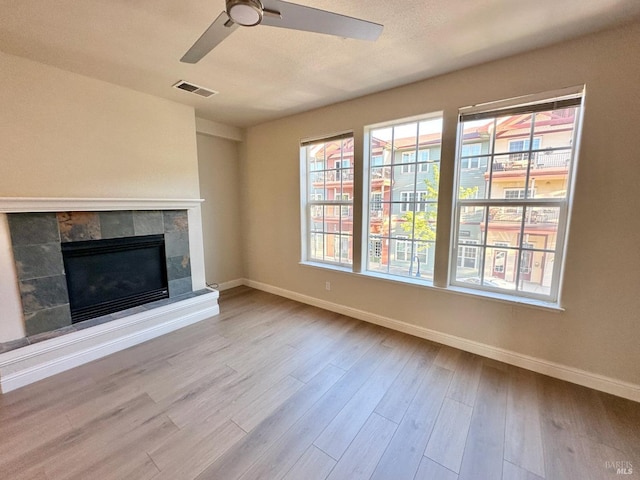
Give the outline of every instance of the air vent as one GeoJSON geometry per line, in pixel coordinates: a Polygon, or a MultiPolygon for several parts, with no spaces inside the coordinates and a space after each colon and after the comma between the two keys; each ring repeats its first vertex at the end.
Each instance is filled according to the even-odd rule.
{"type": "Polygon", "coordinates": [[[217,94],[220,92],[214,91],[188,82],[181,80],[172,86],[175,88],[207,98],[217,94]]]}

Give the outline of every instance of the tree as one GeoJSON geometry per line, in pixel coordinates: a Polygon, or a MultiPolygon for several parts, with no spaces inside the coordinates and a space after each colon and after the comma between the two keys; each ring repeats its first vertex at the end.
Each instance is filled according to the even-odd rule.
{"type": "MultiPolygon", "coordinates": [[[[437,205],[426,203],[425,210],[416,212],[410,211],[406,213],[402,218],[401,228],[409,235],[409,239],[425,242],[435,241],[436,237],[437,211],[437,205]]],[[[422,201],[426,202],[437,201],[438,197],[439,173],[439,166],[432,164],[433,174],[432,178],[426,178],[424,181],[426,188],[426,193],[422,195],[422,198],[415,198],[416,202],[422,201]]],[[[472,187],[460,187],[459,194],[459,198],[463,199],[475,197],[478,191],[478,186],[472,187]]],[[[426,251],[431,244],[429,243],[421,243],[418,251],[413,252],[412,256],[426,251]]]]}

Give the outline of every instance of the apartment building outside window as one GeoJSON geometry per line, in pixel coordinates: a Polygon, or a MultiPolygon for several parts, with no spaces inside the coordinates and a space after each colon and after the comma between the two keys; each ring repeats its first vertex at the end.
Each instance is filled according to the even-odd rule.
{"type": "Polygon", "coordinates": [[[304,166],[305,178],[302,185],[303,196],[302,207],[305,214],[304,236],[305,240],[305,260],[343,266],[351,265],[353,261],[353,137],[351,133],[329,138],[306,142],[301,145],[301,160],[304,166]]]}
{"type": "Polygon", "coordinates": [[[557,301],[575,165],[575,148],[580,115],[581,97],[577,95],[569,98],[487,111],[461,112],[458,132],[457,185],[469,188],[475,180],[476,198],[462,197],[460,188],[455,200],[452,257],[457,260],[451,263],[451,284],[550,301],[557,301]],[[465,168],[468,163],[464,148],[465,143],[476,142],[479,137],[486,144],[482,177],[470,178],[465,168]]]}
{"type": "Polygon", "coordinates": [[[418,278],[428,280],[432,279],[434,262],[429,260],[434,254],[437,214],[439,171],[442,130],[442,118],[439,114],[412,121],[402,121],[368,129],[369,157],[366,179],[368,205],[377,207],[375,214],[372,208],[367,209],[370,213],[367,222],[367,245],[379,247],[379,255],[368,252],[366,270],[378,274],[393,276],[418,278]],[[383,158],[382,163],[373,160],[383,158]]]}
{"type": "Polygon", "coordinates": [[[363,150],[361,188],[354,188],[354,145],[352,133],[301,144],[303,233],[303,262],[330,264],[356,273],[430,286],[437,277],[438,286],[507,299],[558,304],[574,179],[583,89],[577,87],[546,96],[538,95],[519,100],[497,102],[460,109],[457,138],[448,140],[448,151],[455,152],[455,174],[448,173],[442,182],[451,182],[452,199],[440,196],[440,166],[443,147],[442,112],[365,127],[363,150]],[[440,225],[438,221],[438,206],[453,203],[453,216],[440,225]],[[354,233],[354,202],[362,202],[361,219],[362,229],[354,233]],[[439,261],[435,262],[436,238],[451,238],[451,245],[439,246],[439,261]],[[439,236],[435,235],[440,227],[450,231],[439,236]],[[359,261],[354,264],[354,251],[359,261]]]}

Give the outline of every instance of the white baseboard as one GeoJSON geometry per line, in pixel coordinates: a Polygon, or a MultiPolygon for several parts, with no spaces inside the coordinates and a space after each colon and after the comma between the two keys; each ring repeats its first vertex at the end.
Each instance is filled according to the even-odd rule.
{"type": "Polygon", "coordinates": [[[640,385],[630,383],[531,356],[455,336],[368,312],[319,299],[288,290],[251,280],[245,278],[244,285],[270,293],[385,327],[469,352],[539,373],[621,397],[640,402],[640,385]]]}
{"type": "Polygon", "coordinates": [[[226,290],[244,285],[244,279],[240,278],[241,279],[237,279],[225,282],[218,284],[218,291],[224,291],[226,290]]]}
{"type": "Polygon", "coordinates": [[[213,291],[202,295],[99,325],[0,354],[0,389],[3,394],[56,374],[138,344],[219,314],[218,298],[219,292],[213,291]]]}

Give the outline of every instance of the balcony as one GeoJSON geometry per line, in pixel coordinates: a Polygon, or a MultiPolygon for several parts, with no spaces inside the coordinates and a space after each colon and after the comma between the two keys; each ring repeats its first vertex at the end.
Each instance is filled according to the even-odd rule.
{"type": "MultiPolygon", "coordinates": [[[[531,160],[532,170],[557,169],[562,169],[567,170],[572,155],[568,152],[558,152],[554,153],[540,152],[536,152],[531,155],[531,160]]],[[[513,153],[506,158],[494,161],[493,168],[494,172],[503,172],[522,170],[526,169],[529,162],[526,153],[513,153]]]]}
{"type": "Polygon", "coordinates": [[[312,180],[313,185],[320,185],[326,182],[353,182],[354,176],[352,170],[348,170],[331,170],[316,172],[314,172],[313,182],[312,180]]]}

